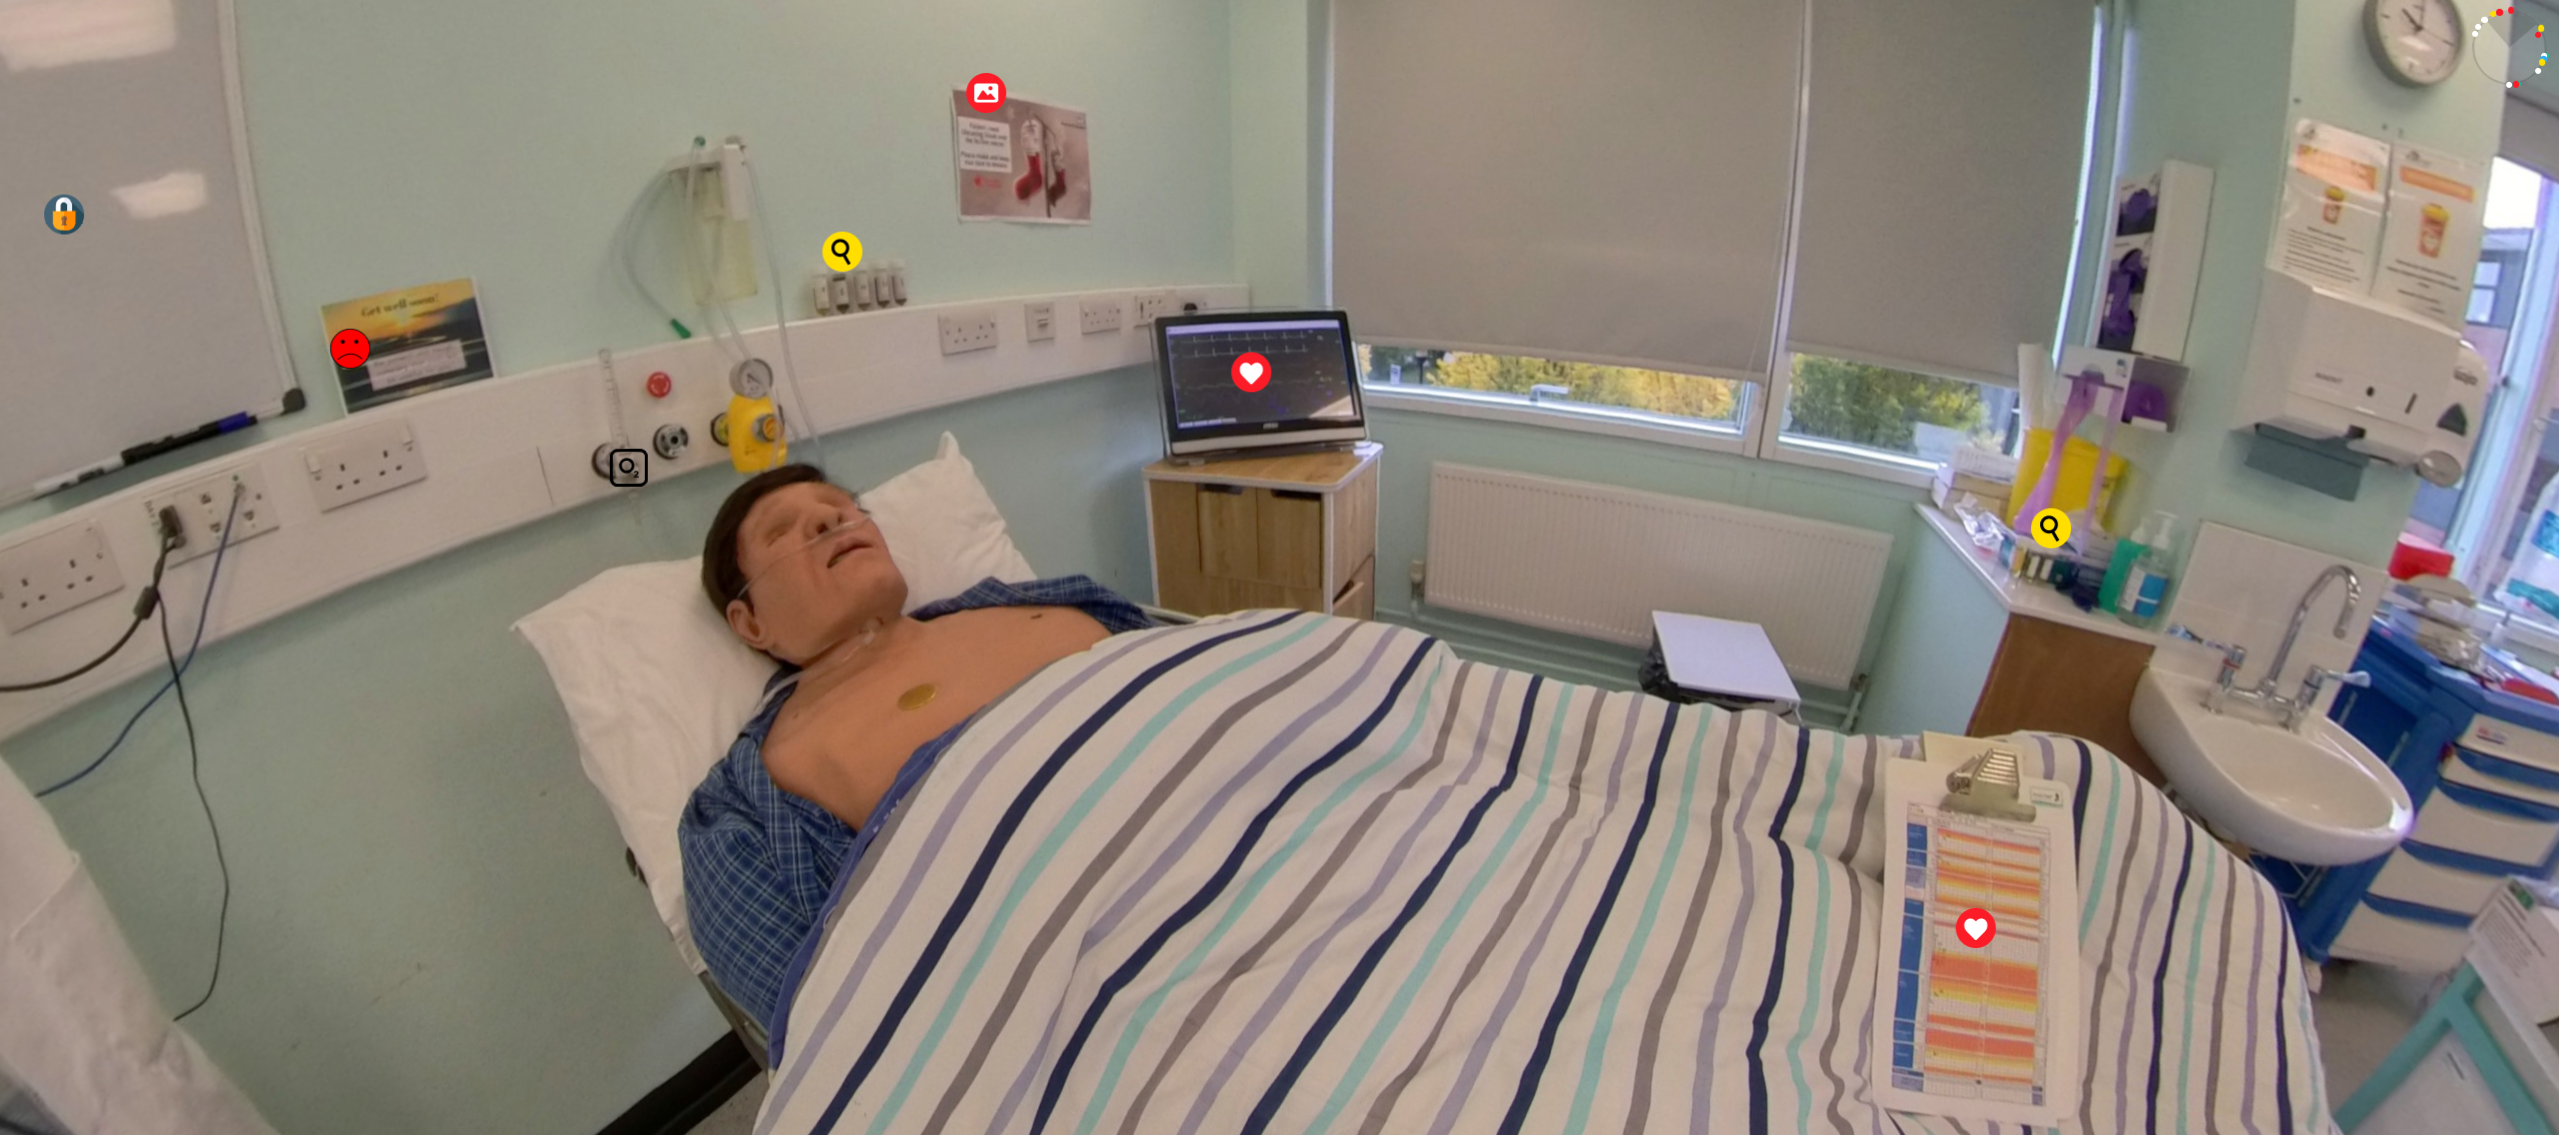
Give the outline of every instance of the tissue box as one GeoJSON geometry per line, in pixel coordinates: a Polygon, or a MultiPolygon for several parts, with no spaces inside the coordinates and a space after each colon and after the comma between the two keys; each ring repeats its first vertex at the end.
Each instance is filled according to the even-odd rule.
{"type": "Polygon", "coordinates": [[[2472,963],[2491,965],[2512,980],[2506,984],[2519,1001],[2513,1008],[2537,1024],[2547,1025],[2559,1020],[2559,887],[2549,882],[2518,877],[2508,879],[2473,923],[2469,951],[2472,963]]]}
{"type": "Polygon", "coordinates": [[[2017,465],[2015,458],[1963,446],[1955,449],[1949,460],[1936,466],[1932,480],[1931,497],[1936,506],[1950,511],[1949,502],[1957,494],[1968,493],[1994,505],[2010,496],[2017,465]]]}
{"type": "Polygon", "coordinates": [[[1949,503],[1956,495],[1968,493],[1995,507],[2009,496],[2013,483],[2008,481],[1995,481],[1965,473],[1957,473],[1951,465],[1940,464],[1936,470],[1931,485],[1931,499],[1939,508],[1951,511],[1949,503]]]}

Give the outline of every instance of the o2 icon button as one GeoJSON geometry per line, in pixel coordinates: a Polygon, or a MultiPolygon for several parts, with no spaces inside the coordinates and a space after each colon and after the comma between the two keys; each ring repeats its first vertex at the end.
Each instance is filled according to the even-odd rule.
{"type": "Polygon", "coordinates": [[[649,456],[646,450],[626,447],[618,448],[609,443],[596,447],[591,460],[595,473],[614,487],[640,487],[647,485],[649,456]]]}

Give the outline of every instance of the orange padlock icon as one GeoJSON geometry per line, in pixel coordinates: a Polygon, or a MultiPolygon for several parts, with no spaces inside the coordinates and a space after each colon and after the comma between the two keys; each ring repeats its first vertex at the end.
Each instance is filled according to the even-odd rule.
{"type": "Polygon", "coordinates": [[[84,210],[76,198],[66,195],[53,198],[50,208],[51,227],[57,232],[68,234],[78,229],[84,221],[84,210]]]}

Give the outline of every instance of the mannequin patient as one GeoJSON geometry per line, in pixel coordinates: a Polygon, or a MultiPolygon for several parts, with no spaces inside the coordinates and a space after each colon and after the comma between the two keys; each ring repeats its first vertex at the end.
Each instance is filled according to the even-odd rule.
{"type": "Polygon", "coordinates": [[[763,474],[733,495],[715,523],[705,561],[705,579],[733,631],[743,642],[800,671],[796,688],[781,707],[762,748],[763,762],[777,786],[823,807],[856,829],[865,824],[911,754],[1051,662],[1087,649],[1111,633],[1092,617],[1070,606],[995,606],[957,611],[923,622],[902,614],[908,589],[877,528],[856,497],[803,465],[763,474]]]}

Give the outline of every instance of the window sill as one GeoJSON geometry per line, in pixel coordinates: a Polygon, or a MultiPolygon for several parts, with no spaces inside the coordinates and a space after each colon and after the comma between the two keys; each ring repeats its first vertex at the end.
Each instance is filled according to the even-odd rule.
{"type": "MultiPolygon", "coordinates": [[[[1602,435],[1750,457],[1749,436],[1737,427],[1718,424],[1680,425],[1655,416],[1581,404],[1533,403],[1469,392],[1391,385],[1363,385],[1363,397],[1367,407],[1440,414],[1602,435]]],[[[1784,437],[1764,456],[1785,463],[1818,468],[1911,488],[1926,489],[1933,477],[1933,467],[1914,458],[1879,454],[1871,450],[1816,439],[1784,437]]]]}
{"type": "Polygon", "coordinates": [[[1813,438],[1781,436],[1767,455],[1775,460],[1834,471],[1916,488],[1927,488],[1933,480],[1935,467],[1916,458],[1882,453],[1871,449],[1813,438]]]}
{"type": "Polygon", "coordinates": [[[1604,435],[1722,453],[1748,454],[1747,437],[1739,427],[1703,422],[1693,426],[1672,423],[1657,416],[1579,404],[1528,404],[1515,399],[1451,390],[1365,384],[1361,391],[1367,408],[1434,413],[1604,435]]]}

